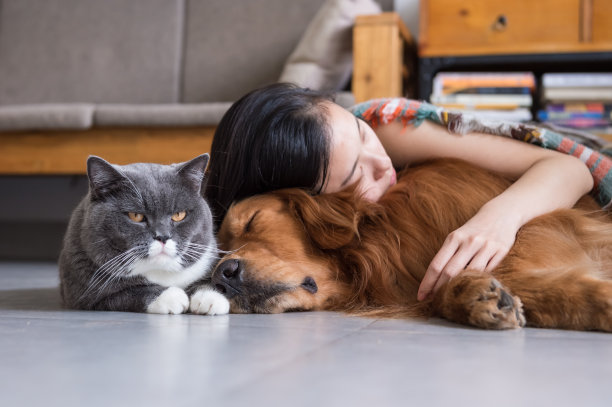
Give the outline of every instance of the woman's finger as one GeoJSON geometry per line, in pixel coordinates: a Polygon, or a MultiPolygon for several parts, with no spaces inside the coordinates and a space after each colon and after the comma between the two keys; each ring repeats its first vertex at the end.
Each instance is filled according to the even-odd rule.
{"type": "Polygon", "coordinates": [[[431,291],[431,293],[437,292],[444,284],[464,270],[466,266],[474,256],[476,249],[470,245],[462,245],[452,258],[450,259],[448,263],[442,271],[439,277],[431,291]]]}
{"type": "Polygon", "coordinates": [[[494,258],[498,252],[485,245],[472,259],[466,267],[466,269],[483,272],[487,270],[487,267],[493,258],[494,258]]]}
{"type": "Polygon", "coordinates": [[[454,256],[459,246],[457,241],[449,238],[447,238],[441,248],[432,260],[422,280],[418,290],[417,299],[420,301],[425,299],[430,293],[435,285],[448,261],[454,256]]]}
{"type": "Polygon", "coordinates": [[[509,251],[508,249],[501,249],[503,250],[498,250],[497,252],[491,259],[487,265],[485,272],[492,272],[501,262],[505,257],[509,251]]]}

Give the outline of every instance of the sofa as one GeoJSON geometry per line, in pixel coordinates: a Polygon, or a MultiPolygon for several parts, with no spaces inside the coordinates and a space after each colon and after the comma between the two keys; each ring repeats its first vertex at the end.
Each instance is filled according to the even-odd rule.
{"type": "Polygon", "coordinates": [[[340,104],[348,105],[368,98],[404,95],[412,71],[405,56],[414,49],[410,34],[392,8],[393,0],[380,0],[375,13],[371,15],[373,0],[249,0],[0,0],[0,231],[0,259],[56,259],[70,213],[88,189],[84,162],[91,153],[117,163],[142,161],[166,163],[182,161],[209,150],[216,123],[232,102],[250,90],[282,79],[338,92],[340,104]]]}
{"type": "Polygon", "coordinates": [[[250,90],[277,81],[289,81],[313,88],[338,92],[337,101],[345,106],[374,97],[402,95],[407,70],[401,66],[405,50],[412,47],[410,35],[392,9],[393,1],[385,0],[145,0],[0,0],[0,174],[84,174],[86,156],[95,154],[117,163],[144,161],[167,163],[181,161],[209,149],[215,127],[231,103],[250,90]],[[354,42],[350,29],[355,25],[354,42]]]}

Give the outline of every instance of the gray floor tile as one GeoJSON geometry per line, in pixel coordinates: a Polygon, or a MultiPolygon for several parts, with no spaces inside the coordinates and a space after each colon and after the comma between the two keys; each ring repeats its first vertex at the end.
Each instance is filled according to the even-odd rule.
{"type": "Polygon", "coordinates": [[[0,406],[157,406],[258,405],[325,406],[461,405],[612,406],[612,392],[608,390],[612,377],[612,335],[602,333],[531,329],[497,332],[477,330],[436,319],[427,321],[379,320],[346,316],[336,313],[296,313],[276,315],[236,315],[209,317],[191,315],[167,316],[111,312],[87,312],[64,310],[60,303],[56,265],[44,263],[0,263],[0,406]]]}

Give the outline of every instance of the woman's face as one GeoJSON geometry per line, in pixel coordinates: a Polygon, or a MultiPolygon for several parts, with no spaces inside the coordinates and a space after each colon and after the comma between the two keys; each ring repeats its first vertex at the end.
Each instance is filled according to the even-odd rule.
{"type": "Polygon", "coordinates": [[[362,193],[365,199],[372,201],[377,201],[386,192],[388,188],[396,183],[396,173],[390,159],[375,133],[369,125],[335,103],[326,103],[328,119],[331,129],[330,143],[331,153],[327,181],[322,190],[323,194],[338,191],[349,185],[359,182],[358,190],[362,193]]]}

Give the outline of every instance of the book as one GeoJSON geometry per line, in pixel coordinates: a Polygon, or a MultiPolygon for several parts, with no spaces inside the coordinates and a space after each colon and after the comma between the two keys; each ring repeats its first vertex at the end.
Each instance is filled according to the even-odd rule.
{"type": "Polygon", "coordinates": [[[527,87],[507,87],[495,86],[489,87],[485,86],[473,87],[469,87],[465,88],[459,87],[444,86],[442,89],[442,95],[457,94],[531,94],[531,89],[527,87]]]}
{"type": "Polygon", "coordinates": [[[512,110],[489,110],[491,109],[483,110],[459,109],[451,109],[448,111],[458,112],[478,118],[482,119],[517,122],[528,121],[533,120],[533,117],[530,110],[526,108],[519,108],[512,110]]]}
{"type": "Polygon", "coordinates": [[[593,118],[573,118],[566,120],[560,120],[554,121],[554,124],[565,127],[577,128],[586,129],[603,127],[607,127],[611,125],[611,123],[609,120],[593,118]]]}
{"type": "Polygon", "coordinates": [[[612,87],[612,73],[547,73],[542,75],[542,84],[544,88],[557,87],[612,87]]]}
{"type": "Polygon", "coordinates": [[[586,103],[574,102],[567,102],[565,103],[550,103],[546,105],[546,111],[555,112],[598,112],[602,113],[606,111],[612,111],[612,104],[606,104],[599,102],[590,102],[586,103]]]}
{"type": "Polygon", "coordinates": [[[492,106],[501,105],[515,105],[523,107],[528,107],[532,105],[532,99],[531,95],[517,94],[507,94],[476,95],[464,94],[454,94],[450,95],[431,95],[431,102],[435,104],[458,104],[475,106],[476,105],[488,105],[492,106]]]}
{"type": "Polygon", "coordinates": [[[543,95],[544,100],[555,101],[599,101],[612,102],[612,86],[610,87],[568,87],[548,88],[544,88],[543,95]]]}
{"type": "Polygon", "coordinates": [[[538,120],[545,121],[562,121],[574,119],[606,119],[610,120],[610,114],[608,117],[604,116],[604,112],[583,112],[561,111],[553,111],[541,110],[537,112],[537,116],[538,120]]]}
{"type": "Polygon", "coordinates": [[[531,90],[535,89],[535,76],[530,72],[442,72],[435,75],[432,86],[432,95],[439,95],[444,94],[443,88],[449,89],[488,88],[498,87],[503,88],[527,88],[531,90]]]}
{"type": "Polygon", "coordinates": [[[470,104],[448,103],[435,103],[436,105],[441,107],[447,110],[455,109],[456,110],[514,110],[522,107],[517,104],[470,104]]]}

